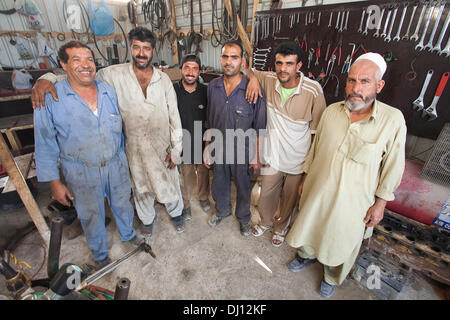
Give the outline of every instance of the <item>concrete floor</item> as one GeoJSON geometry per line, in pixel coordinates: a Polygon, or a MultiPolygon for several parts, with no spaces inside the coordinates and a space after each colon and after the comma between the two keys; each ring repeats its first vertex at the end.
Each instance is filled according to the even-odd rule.
{"type": "MultiPolygon", "coordinates": [[[[299,273],[293,273],[285,266],[295,255],[295,250],[284,243],[280,248],[273,247],[270,242],[271,236],[269,232],[258,238],[252,236],[245,238],[240,235],[238,221],[233,217],[228,217],[216,228],[211,228],[207,223],[209,216],[202,211],[197,200],[192,200],[192,209],[193,219],[186,223],[186,232],[177,235],[164,207],[160,205],[156,206],[158,217],[150,243],[157,257],[156,259],[145,253],[139,253],[94,284],[114,291],[118,278],[127,277],[131,282],[129,299],[158,299],[169,300],[182,299],[207,300],[224,299],[279,300],[322,299],[317,292],[322,278],[322,266],[316,264],[299,273]],[[255,256],[259,257],[273,272],[267,271],[254,260],[255,256]]],[[[43,244],[39,235],[36,231],[25,237],[14,252],[19,260],[28,262],[33,268],[26,272],[31,276],[41,268],[35,279],[46,278],[46,262],[43,266],[44,249],[34,244],[43,244]]],[[[449,289],[422,277],[416,277],[399,294],[398,299],[412,300],[423,299],[445,299],[449,289]]],[[[60,264],[69,262],[79,265],[92,262],[89,249],[83,235],[70,241],[64,233],[61,249],[60,264]]],[[[16,229],[22,227],[31,220],[25,208],[11,211],[0,211],[0,247],[13,235],[16,229]]],[[[332,299],[341,300],[378,300],[376,296],[353,279],[348,279],[337,290],[332,299]]],[[[110,257],[115,260],[134,248],[129,244],[120,243],[114,221],[107,226],[110,257]]],[[[47,205],[50,201],[50,192],[48,184],[38,183],[39,196],[37,200],[43,214],[48,215],[47,205]]],[[[8,295],[4,282],[0,280],[0,294],[8,295]]],[[[136,216],[135,227],[141,227],[136,216]]],[[[259,218],[255,213],[251,219],[255,220],[259,218]]]]}

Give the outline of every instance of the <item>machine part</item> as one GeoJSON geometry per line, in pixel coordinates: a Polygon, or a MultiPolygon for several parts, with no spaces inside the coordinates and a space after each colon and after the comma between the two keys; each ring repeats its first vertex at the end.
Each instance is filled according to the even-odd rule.
{"type": "Polygon", "coordinates": [[[90,275],[79,284],[75,290],[78,291],[82,290],[85,287],[93,283],[101,278],[115,269],[121,264],[139,252],[142,251],[149,253],[153,258],[156,258],[152,250],[150,245],[144,242],[133,250],[127,253],[122,257],[117,260],[112,262],[106,266],[101,269],[90,275]]]}
{"type": "Polygon", "coordinates": [[[384,16],[385,8],[383,8],[381,12],[380,18],[377,26],[376,31],[373,35],[373,37],[378,38],[380,35],[379,34],[381,27],[383,16],[384,16]]]}
{"type": "Polygon", "coordinates": [[[5,277],[5,281],[6,287],[11,294],[17,300],[26,290],[30,288],[30,281],[23,271],[19,272],[15,270],[5,261],[2,258],[0,261],[0,273],[5,277]]]}
{"type": "Polygon", "coordinates": [[[447,17],[441,31],[440,35],[436,44],[434,47],[431,52],[439,52],[443,49],[441,49],[442,41],[447,30],[448,26],[450,22],[450,10],[447,15],[447,17]]]}
{"type": "Polygon", "coordinates": [[[361,18],[360,25],[358,29],[358,32],[361,33],[362,33],[363,30],[362,29],[363,24],[364,20],[365,12],[366,11],[365,8],[362,12],[361,18]]]}
{"type": "Polygon", "coordinates": [[[130,287],[130,280],[127,278],[121,278],[117,283],[116,288],[114,294],[114,300],[128,300],[128,296],[130,287]]]}
{"type": "Polygon", "coordinates": [[[421,111],[424,107],[424,105],[423,101],[425,93],[427,89],[432,76],[434,72],[434,70],[432,69],[428,70],[428,71],[420,93],[418,98],[412,103],[413,107],[413,109],[417,111],[421,111]]]}
{"type": "Polygon", "coordinates": [[[332,25],[331,24],[332,22],[333,12],[331,12],[330,15],[329,21],[328,28],[331,28],[332,25]]]}
{"type": "Polygon", "coordinates": [[[439,10],[432,32],[430,36],[429,42],[425,46],[424,48],[429,50],[427,51],[432,51],[433,47],[433,41],[441,18],[445,7],[445,4],[442,4],[439,10]]]}
{"type": "Polygon", "coordinates": [[[365,37],[368,33],[368,28],[370,20],[370,16],[372,11],[373,10],[367,12],[367,19],[365,29],[362,33],[365,37]]]}
{"type": "Polygon", "coordinates": [[[43,296],[38,299],[43,300],[62,300],[71,293],[72,293],[77,286],[77,284],[83,281],[87,276],[85,272],[78,266],[74,264],[70,263],[64,263],[50,282],[49,289],[45,292],[43,296]]]}
{"type": "Polygon", "coordinates": [[[402,40],[408,40],[409,38],[409,34],[412,23],[414,18],[415,12],[418,6],[419,5],[415,5],[413,8],[413,9],[410,19],[407,29],[407,30],[405,34],[402,38],[402,40]]]}
{"type": "Polygon", "coordinates": [[[415,31],[411,37],[408,39],[412,41],[416,41],[419,39],[419,35],[420,27],[422,23],[423,17],[424,19],[425,12],[427,8],[427,4],[424,4],[422,8],[421,15],[420,13],[419,19],[417,23],[415,31]]]}
{"type": "Polygon", "coordinates": [[[429,13],[428,17],[427,17],[424,29],[419,43],[415,48],[415,50],[420,50],[420,51],[424,50],[424,41],[427,31],[428,27],[430,23],[433,12],[435,7],[431,7],[429,13]]]}
{"type": "Polygon", "coordinates": [[[444,284],[450,285],[450,275],[449,232],[441,230],[434,226],[428,226],[385,209],[384,219],[373,229],[374,233],[368,244],[368,248],[372,249],[382,254],[391,258],[397,262],[405,265],[410,268],[444,284]]]}
{"type": "Polygon", "coordinates": [[[64,219],[60,217],[53,217],[51,225],[51,233],[49,246],[48,253],[47,268],[47,272],[49,279],[53,279],[59,269],[59,262],[61,243],[63,228],[64,219]]]}
{"type": "Polygon", "coordinates": [[[397,34],[396,35],[393,39],[393,41],[400,41],[400,35],[401,31],[405,16],[407,11],[408,5],[405,5],[405,8],[404,6],[400,22],[398,28],[397,34]]]}
{"type": "Polygon", "coordinates": [[[431,104],[429,107],[423,110],[422,117],[423,118],[427,119],[429,121],[435,120],[437,117],[436,107],[441,95],[444,90],[447,83],[450,72],[444,72],[442,76],[437,89],[435,93],[435,95],[431,104]]]}
{"type": "Polygon", "coordinates": [[[390,18],[392,13],[392,10],[389,10],[387,14],[385,23],[382,34],[379,36],[383,38],[386,37],[387,30],[389,23],[390,18]]]}
{"type": "Polygon", "coordinates": [[[406,267],[374,250],[373,248],[366,248],[357,261],[354,270],[350,276],[356,280],[379,298],[385,300],[390,300],[397,299],[399,295],[411,276],[411,272],[410,268],[406,267]],[[379,272],[378,286],[374,288],[373,283],[371,283],[369,278],[376,268],[379,272]]]}
{"type": "Polygon", "coordinates": [[[384,41],[386,42],[390,42],[391,40],[391,35],[394,23],[395,23],[395,20],[398,9],[398,7],[397,6],[394,10],[391,22],[389,29],[388,35],[385,37],[384,41]]]}

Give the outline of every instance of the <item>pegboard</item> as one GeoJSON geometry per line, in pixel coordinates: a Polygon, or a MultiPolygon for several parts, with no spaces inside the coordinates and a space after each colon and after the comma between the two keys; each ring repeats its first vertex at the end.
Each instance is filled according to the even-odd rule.
{"type": "MultiPolygon", "coordinates": [[[[409,134],[436,140],[444,124],[450,122],[450,80],[446,86],[438,102],[436,109],[438,117],[434,120],[428,121],[422,118],[422,112],[415,111],[412,104],[419,96],[428,70],[432,68],[434,72],[423,99],[425,108],[430,107],[443,73],[450,70],[450,54],[447,46],[450,42],[450,28],[444,30],[444,25],[450,17],[450,1],[385,1],[375,0],[362,2],[283,9],[255,12],[254,53],[267,53],[267,57],[261,56],[257,58],[267,59],[264,65],[258,64],[254,65],[257,70],[274,70],[274,51],[281,42],[295,40],[301,46],[305,36],[308,45],[303,44],[304,53],[301,70],[304,74],[316,79],[322,71],[326,72],[329,63],[325,60],[328,46],[331,45],[327,56],[330,57],[342,36],[341,62],[336,59],[330,78],[324,88],[325,97],[328,105],[344,99],[347,73],[342,73],[343,63],[352,52],[353,47],[348,43],[362,44],[367,51],[383,54],[388,62],[388,68],[383,78],[387,83],[377,99],[401,110],[405,118],[409,134]],[[428,27],[424,37],[424,46],[429,42],[437,20],[437,25],[432,43],[433,47],[437,44],[442,32],[444,32],[441,47],[447,49],[445,54],[415,49],[422,37],[429,15],[430,17],[428,27]],[[385,41],[385,37],[373,37],[379,24],[371,13],[367,34],[363,34],[367,24],[367,8],[373,4],[380,8],[380,13],[384,10],[380,25],[379,35],[381,35],[386,27],[386,35],[391,28],[391,41],[385,41]],[[426,6],[418,31],[419,39],[415,41],[402,39],[411,21],[409,33],[410,38],[415,32],[424,6],[426,6]],[[401,28],[399,41],[393,41],[398,32],[405,4],[407,7],[401,28]],[[308,53],[311,48],[315,51],[310,67],[308,68],[308,53]],[[321,41],[321,54],[315,66],[318,41],[321,41]],[[437,19],[442,5],[445,5],[440,18],[437,19]],[[337,80],[339,80],[339,87],[335,96],[337,80]],[[271,48],[270,52],[261,49],[271,48]],[[392,18],[397,7],[394,21],[392,18]],[[413,17],[414,6],[417,6],[413,17]],[[388,15],[390,19],[386,25],[388,15]]],[[[364,53],[360,48],[354,55],[352,61],[364,53]]],[[[339,49],[335,52],[338,56],[339,49]]]]}

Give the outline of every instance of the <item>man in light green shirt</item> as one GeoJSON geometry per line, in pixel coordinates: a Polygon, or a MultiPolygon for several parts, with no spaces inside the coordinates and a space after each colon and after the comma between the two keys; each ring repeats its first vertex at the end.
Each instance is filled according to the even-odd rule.
{"type": "Polygon", "coordinates": [[[344,281],[356,260],[366,230],[366,235],[370,234],[373,227],[379,223],[383,217],[386,202],[394,199],[394,192],[400,183],[404,169],[405,153],[406,127],[404,117],[400,111],[376,100],[376,95],[381,92],[385,83],[382,77],[386,69],[386,63],[381,55],[373,53],[367,53],[358,58],[350,68],[346,86],[346,100],[328,106],[322,116],[318,126],[313,144],[302,168],[307,175],[299,190],[301,194],[300,212],[286,238],[288,244],[298,249],[297,257],[287,265],[291,271],[296,272],[301,270],[317,261],[324,265],[324,277],[321,284],[320,293],[323,297],[332,297],[336,287],[344,281]]]}

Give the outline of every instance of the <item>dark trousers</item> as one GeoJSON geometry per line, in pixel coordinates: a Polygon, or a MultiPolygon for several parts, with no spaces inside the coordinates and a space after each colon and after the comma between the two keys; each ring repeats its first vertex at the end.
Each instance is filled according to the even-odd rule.
{"type": "Polygon", "coordinates": [[[218,217],[225,217],[231,214],[232,210],[231,199],[231,180],[233,177],[237,192],[236,201],[235,216],[241,223],[245,224],[250,222],[251,215],[250,213],[251,191],[251,179],[252,173],[246,164],[239,165],[229,164],[215,164],[213,171],[214,172],[211,189],[212,196],[215,202],[218,217]]]}

